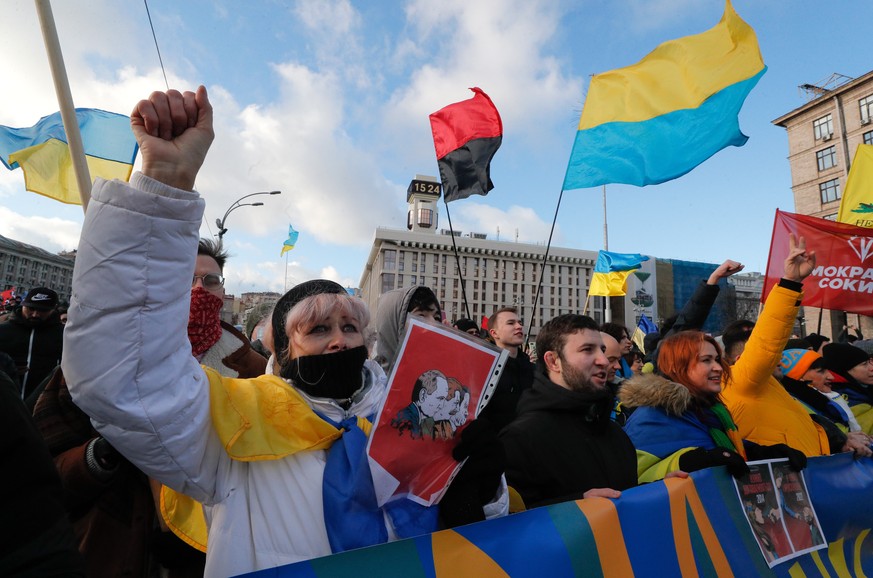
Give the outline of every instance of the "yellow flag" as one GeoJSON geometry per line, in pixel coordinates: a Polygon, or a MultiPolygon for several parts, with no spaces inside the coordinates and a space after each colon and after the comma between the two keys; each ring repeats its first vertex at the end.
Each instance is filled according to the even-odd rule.
{"type": "Polygon", "coordinates": [[[873,228],[873,145],[860,144],[857,148],[842,197],[838,215],[836,221],[861,227],[873,228]]]}

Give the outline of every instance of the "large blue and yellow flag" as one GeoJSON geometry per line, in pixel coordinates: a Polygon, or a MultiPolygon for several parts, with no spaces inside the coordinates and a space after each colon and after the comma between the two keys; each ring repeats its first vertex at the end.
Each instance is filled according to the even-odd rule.
{"type": "Polygon", "coordinates": [[[635,65],[595,75],[590,84],[563,186],[567,190],[617,183],[641,186],[665,182],[683,175],[728,145],[741,146],[749,139],[739,129],[738,114],[746,97],[766,70],[760,52],[754,30],[737,15],[728,0],[722,20],[713,28],[703,33],[665,42],[635,65]]]}
{"type": "MultiPolygon", "coordinates": [[[[81,204],[78,186],[60,112],[41,118],[34,126],[27,128],[13,128],[0,125],[0,160],[10,170],[21,167],[24,173],[26,189],[69,204],[81,204]]],[[[115,179],[129,180],[138,148],[127,116],[96,109],[79,108],[76,112],[91,178],[101,177],[108,180],[115,179]]]]}
{"type": "Polygon", "coordinates": [[[647,261],[649,257],[638,254],[630,254],[616,253],[600,250],[598,255],[589,289],[589,296],[620,296],[626,294],[626,281],[628,276],[640,267],[642,261],[647,261]]]}
{"type": "Polygon", "coordinates": [[[292,250],[295,246],[299,235],[299,232],[294,229],[292,225],[289,225],[289,229],[288,238],[283,242],[283,246],[280,254],[280,258],[288,251],[292,250]]]}
{"type": "Polygon", "coordinates": [[[847,178],[845,190],[841,200],[837,218],[838,222],[850,224],[856,226],[873,228],[873,145],[859,144],[857,149],[847,178]]]}

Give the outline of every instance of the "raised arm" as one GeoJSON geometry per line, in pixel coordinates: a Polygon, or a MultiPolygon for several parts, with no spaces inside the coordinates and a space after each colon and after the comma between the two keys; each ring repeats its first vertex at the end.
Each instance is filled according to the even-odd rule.
{"type": "Polygon", "coordinates": [[[131,124],[143,155],[143,171],[134,175],[130,182],[97,180],[85,219],[74,271],[72,299],[64,339],[64,372],[75,403],[89,415],[98,431],[118,450],[149,475],[203,502],[210,502],[214,493],[215,472],[224,456],[210,426],[208,385],[203,371],[192,356],[186,330],[190,297],[190,286],[204,204],[192,187],[213,137],[212,110],[204,87],[195,92],[156,92],[138,104],[131,115],[131,124]]]}
{"type": "Polygon", "coordinates": [[[773,371],[780,360],[785,346],[791,335],[802,295],[802,281],[814,270],[816,258],[814,251],[807,251],[804,237],[796,238],[794,234],[789,234],[789,253],[784,263],[782,280],[771,291],[746,345],[745,349],[731,370],[732,378],[730,386],[736,388],[748,395],[755,395],[756,391],[766,386],[767,378],[773,371]]]}

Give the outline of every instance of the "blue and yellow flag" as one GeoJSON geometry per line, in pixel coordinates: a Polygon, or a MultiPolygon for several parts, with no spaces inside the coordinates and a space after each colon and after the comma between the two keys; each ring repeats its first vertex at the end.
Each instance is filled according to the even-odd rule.
{"type": "Polygon", "coordinates": [[[563,191],[612,183],[622,183],[640,186],[665,182],[683,175],[728,145],[741,146],[749,139],[739,129],[738,114],[746,97],[766,70],[760,52],[754,30],[737,15],[728,0],[722,19],[717,26],[703,33],[665,42],[635,65],[595,75],[590,84],[563,186],[563,191]]]}
{"type": "Polygon", "coordinates": [[[639,254],[626,254],[609,252],[601,250],[598,255],[589,289],[589,296],[620,296],[626,294],[626,281],[628,276],[640,267],[641,263],[650,258],[639,254]]]}
{"type": "Polygon", "coordinates": [[[873,228],[873,145],[860,144],[857,149],[847,178],[845,191],[842,197],[837,218],[838,222],[845,223],[856,226],[873,228]]]}
{"type": "Polygon", "coordinates": [[[646,334],[658,332],[658,328],[651,319],[644,314],[642,314],[632,337],[633,344],[636,344],[640,351],[644,353],[651,353],[645,351],[645,346],[644,341],[646,334]]]}
{"type": "Polygon", "coordinates": [[[299,232],[294,229],[293,226],[289,225],[289,229],[288,238],[284,241],[282,249],[280,254],[280,258],[288,251],[292,250],[295,246],[299,235],[299,232]]]}
{"type": "MultiPolygon", "coordinates": [[[[10,170],[21,167],[24,173],[27,190],[70,204],[81,204],[78,186],[60,112],[41,118],[34,126],[27,128],[13,128],[0,125],[0,160],[10,170]]],[[[75,109],[91,179],[97,178],[129,180],[138,148],[127,116],[96,109],[75,109]]]]}

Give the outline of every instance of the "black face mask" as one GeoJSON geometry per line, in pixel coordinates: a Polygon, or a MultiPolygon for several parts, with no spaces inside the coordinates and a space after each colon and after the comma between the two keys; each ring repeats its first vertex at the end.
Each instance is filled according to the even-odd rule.
{"type": "Polygon", "coordinates": [[[310,395],[338,400],[347,400],[363,386],[362,368],[367,358],[367,349],[364,345],[334,353],[298,357],[283,364],[280,369],[280,376],[293,382],[296,387],[310,395]]]}

